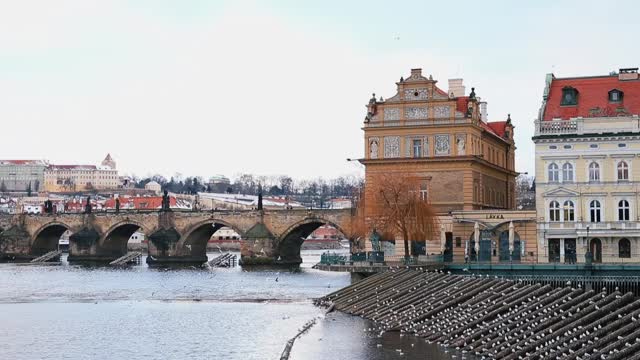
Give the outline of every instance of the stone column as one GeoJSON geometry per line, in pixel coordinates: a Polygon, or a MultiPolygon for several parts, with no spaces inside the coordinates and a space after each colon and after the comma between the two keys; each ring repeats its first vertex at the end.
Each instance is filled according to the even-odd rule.
{"type": "Polygon", "coordinates": [[[560,238],[560,263],[564,263],[565,261],[565,241],[563,237],[561,240],[560,238]]]}

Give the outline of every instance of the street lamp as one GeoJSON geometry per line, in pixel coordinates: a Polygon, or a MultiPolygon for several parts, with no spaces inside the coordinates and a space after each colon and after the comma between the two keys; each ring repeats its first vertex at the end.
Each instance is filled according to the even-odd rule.
{"type": "Polygon", "coordinates": [[[587,250],[585,253],[585,261],[587,264],[591,264],[592,260],[592,255],[590,251],[589,240],[589,231],[590,229],[588,225],[586,227],[587,237],[586,235],[585,245],[587,249],[587,250]]]}
{"type": "Polygon", "coordinates": [[[360,161],[361,159],[346,158],[346,161],[349,162],[353,162],[358,164],[362,167],[364,166],[360,161]]]}

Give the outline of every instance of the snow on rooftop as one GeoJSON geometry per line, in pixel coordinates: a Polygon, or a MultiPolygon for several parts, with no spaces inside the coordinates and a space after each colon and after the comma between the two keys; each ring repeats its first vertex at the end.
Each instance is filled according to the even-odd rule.
{"type": "MultiPolygon", "coordinates": [[[[256,195],[235,194],[221,193],[198,193],[198,196],[202,199],[208,199],[235,204],[240,204],[250,206],[257,206],[258,202],[258,196],[256,195]]],[[[294,207],[303,207],[302,205],[294,201],[287,201],[285,198],[264,196],[263,199],[263,206],[279,207],[283,207],[287,205],[294,207]]]]}

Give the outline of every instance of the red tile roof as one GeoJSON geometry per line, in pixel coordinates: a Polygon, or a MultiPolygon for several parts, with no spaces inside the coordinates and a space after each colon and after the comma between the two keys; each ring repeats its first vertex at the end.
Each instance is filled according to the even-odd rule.
{"type": "Polygon", "coordinates": [[[464,114],[466,114],[469,100],[469,97],[467,96],[463,96],[461,97],[457,97],[456,100],[457,103],[456,110],[463,113],[464,114]]]}
{"type": "Polygon", "coordinates": [[[544,111],[543,120],[547,121],[556,118],[567,119],[575,117],[604,117],[634,114],[640,114],[640,80],[619,80],[618,75],[606,76],[583,77],[569,78],[552,78],[546,105],[544,111]],[[576,106],[561,106],[562,89],[566,87],[574,87],[578,92],[578,100],[576,106]],[[612,89],[617,89],[623,92],[623,100],[619,103],[609,103],[608,94],[612,89]]]}
{"type": "MultiPolygon", "coordinates": [[[[507,121],[490,122],[486,123],[480,120],[480,126],[484,128],[487,131],[502,138],[505,134],[505,129],[507,121]]],[[[464,96],[462,97],[456,97],[456,110],[465,114],[466,114],[469,101],[469,96],[464,96]]]]}
{"type": "Polygon", "coordinates": [[[505,136],[505,130],[507,122],[508,121],[499,121],[495,122],[491,122],[487,123],[487,125],[493,132],[501,137],[505,136]]]}

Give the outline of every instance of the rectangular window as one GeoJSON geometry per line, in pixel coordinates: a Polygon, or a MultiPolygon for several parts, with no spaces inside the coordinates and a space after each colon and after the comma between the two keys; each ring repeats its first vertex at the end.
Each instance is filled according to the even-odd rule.
{"type": "Polygon", "coordinates": [[[628,208],[619,208],[619,221],[629,221],[630,216],[628,208]]]}
{"type": "Polygon", "coordinates": [[[420,197],[422,201],[428,201],[428,185],[426,181],[422,181],[420,185],[420,197]]]}
{"type": "Polygon", "coordinates": [[[577,90],[573,88],[568,87],[563,89],[562,90],[561,106],[568,106],[577,105],[578,99],[578,92],[577,90]]]}
{"type": "Polygon", "coordinates": [[[413,145],[413,157],[416,158],[421,157],[422,151],[422,141],[419,139],[415,139],[412,141],[413,145]]]}

